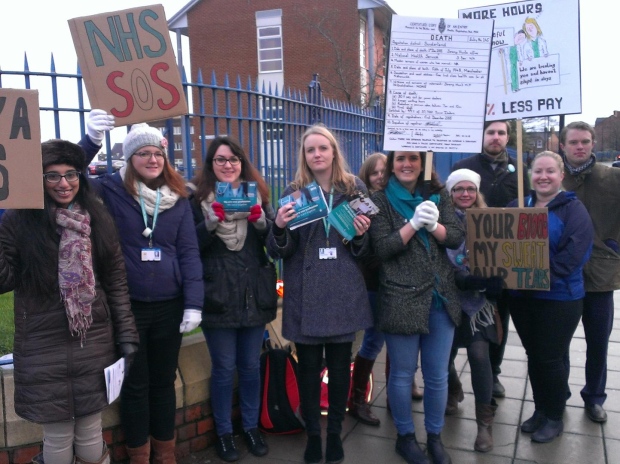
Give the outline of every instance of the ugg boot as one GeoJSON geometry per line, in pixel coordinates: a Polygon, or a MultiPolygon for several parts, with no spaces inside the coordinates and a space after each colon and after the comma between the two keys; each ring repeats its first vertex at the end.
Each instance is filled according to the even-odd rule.
{"type": "Polygon", "coordinates": [[[175,447],[176,437],[170,440],[162,441],[157,440],[151,437],[151,444],[153,453],[153,457],[152,464],[176,464],[175,451],[175,447]]]}
{"type": "Polygon", "coordinates": [[[376,426],[380,426],[380,421],[372,412],[366,398],[366,391],[370,375],[375,361],[364,358],[358,354],[355,358],[353,371],[352,388],[352,392],[351,399],[349,403],[349,414],[356,418],[361,422],[368,425],[376,426]]]}
{"type": "Polygon", "coordinates": [[[495,400],[492,400],[492,404],[488,404],[476,403],[475,407],[476,419],[478,430],[474,448],[477,451],[484,453],[493,450],[493,442],[492,427],[494,420],[494,416],[497,406],[495,400]]]}
{"type": "Polygon", "coordinates": [[[423,392],[418,386],[416,383],[415,377],[414,376],[412,387],[412,399],[416,401],[421,401],[423,398],[423,392]]]}
{"type": "Polygon", "coordinates": [[[74,461],[75,464],[109,464],[110,460],[108,448],[105,442],[103,442],[103,444],[102,455],[100,459],[96,461],[87,461],[81,458],[76,455],[74,461]]]}
{"type": "Polygon", "coordinates": [[[455,368],[453,364],[451,364],[449,369],[448,386],[448,396],[446,408],[445,415],[455,415],[458,411],[458,403],[464,401],[464,394],[461,383],[455,368]]]}
{"type": "Polygon", "coordinates": [[[149,464],[150,460],[150,441],[147,440],[146,444],[134,448],[126,447],[126,449],[130,459],[130,464],[149,464]]]}

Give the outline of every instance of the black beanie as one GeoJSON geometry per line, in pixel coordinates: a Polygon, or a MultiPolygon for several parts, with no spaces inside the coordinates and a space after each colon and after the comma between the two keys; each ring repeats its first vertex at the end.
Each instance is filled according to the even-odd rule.
{"type": "Polygon", "coordinates": [[[69,141],[57,139],[53,139],[42,143],[42,162],[43,168],[53,164],[65,164],[73,167],[80,172],[84,171],[86,166],[85,153],[80,146],[69,141]]]}

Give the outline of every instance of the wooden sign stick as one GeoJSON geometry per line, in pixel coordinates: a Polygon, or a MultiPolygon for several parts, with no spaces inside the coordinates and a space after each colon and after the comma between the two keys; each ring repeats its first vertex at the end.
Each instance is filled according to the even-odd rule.
{"type": "Polygon", "coordinates": [[[426,200],[430,197],[430,190],[431,178],[433,166],[433,151],[426,151],[426,157],[424,169],[423,199],[426,200]]]}

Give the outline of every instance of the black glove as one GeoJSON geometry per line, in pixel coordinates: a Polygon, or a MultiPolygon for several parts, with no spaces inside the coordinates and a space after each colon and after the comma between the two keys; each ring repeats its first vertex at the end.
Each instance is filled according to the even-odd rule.
{"type": "Polygon", "coordinates": [[[128,375],[129,371],[139,347],[138,344],[128,342],[124,342],[119,344],[121,354],[125,359],[125,375],[128,375]]]}
{"type": "Polygon", "coordinates": [[[461,290],[476,290],[480,291],[486,289],[487,285],[488,278],[471,275],[467,275],[460,283],[461,290]]]}
{"type": "Polygon", "coordinates": [[[499,276],[493,276],[488,278],[487,277],[486,289],[486,293],[487,297],[491,298],[496,299],[500,297],[504,288],[504,280],[499,276]]]}

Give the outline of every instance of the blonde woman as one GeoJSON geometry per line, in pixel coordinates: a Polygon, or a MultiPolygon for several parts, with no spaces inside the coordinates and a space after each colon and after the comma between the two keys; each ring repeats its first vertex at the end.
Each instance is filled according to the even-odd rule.
{"type": "MultiPolygon", "coordinates": [[[[305,463],[320,463],[323,457],[320,418],[320,376],[324,350],[329,376],[328,390],[329,402],[325,463],[339,463],[345,458],[340,435],[349,391],[351,353],[355,332],[372,326],[372,319],[364,279],[356,262],[357,258],[369,253],[370,247],[367,231],[371,220],[364,216],[356,216],[354,224],[357,235],[346,245],[340,235],[323,219],[292,230],[286,226],[296,215],[293,204],[287,204],[279,208],[267,243],[269,254],[284,261],[284,281],[287,288],[284,298],[282,327],[283,337],[295,342],[299,363],[299,377],[301,409],[308,437],[304,458],[305,463]],[[334,259],[326,259],[325,248],[334,259]]],[[[326,127],[317,125],[306,130],[301,139],[297,171],[294,182],[285,189],[285,196],[315,181],[322,189],[328,204],[332,209],[358,191],[367,193],[366,185],[350,172],[334,135],[326,127]]]]}

